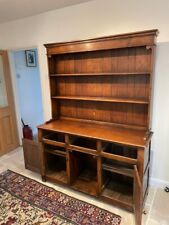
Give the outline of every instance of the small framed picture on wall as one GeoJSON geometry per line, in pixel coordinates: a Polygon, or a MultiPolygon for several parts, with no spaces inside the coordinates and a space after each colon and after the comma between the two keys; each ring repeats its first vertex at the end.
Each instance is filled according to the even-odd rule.
{"type": "Polygon", "coordinates": [[[32,50],[27,50],[25,51],[26,59],[26,63],[27,67],[36,67],[36,51],[32,50]]]}

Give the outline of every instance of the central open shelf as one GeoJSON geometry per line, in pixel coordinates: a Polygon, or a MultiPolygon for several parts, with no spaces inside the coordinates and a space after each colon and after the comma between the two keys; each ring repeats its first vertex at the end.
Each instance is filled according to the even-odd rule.
{"type": "Polygon", "coordinates": [[[82,152],[73,151],[69,153],[70,155],[70,172],[71,178],[70,183],[73,188],[86,193],[96,196],[98,195],[98,188],[97,169],[97,158],[89,154],[82,153],[82,152]]]}
{"type": "Polygon", "coordinates": [[[84,193],[91,194],[89,195],[97,196],[98,194],[98,185],[97,181],[93,180],[93,175],[92,177],[91,171],[87,170],[85,171],[83,171],[79,177],[72,183],[71,187],[75,189],[84,193]]]}

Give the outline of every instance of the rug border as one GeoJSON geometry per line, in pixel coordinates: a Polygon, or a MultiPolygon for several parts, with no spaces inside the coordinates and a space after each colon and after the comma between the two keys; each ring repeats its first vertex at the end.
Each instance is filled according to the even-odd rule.
{"type": "MultiPolygon", "coordinates": [[[[44,186],[45,187],[49,188],[53,190],[69,197],[89,205],[105,211],[106,212],[111,214],[121,219],[120,224],[122,220],[122,217],[121,216],[111,212],[105,209],[92,204],[87,202],[83,200],[80,200],[76,198],[57,190],[53,187],[47,186],[47,185],[36,180],[31,178],[19,173],[9,169],[6,170],[0,173],[0,177],[4,173],[8,171],[9,171],[21,176],[34,181],[44,186]]],[[[21,198],[14,194],[2,187],[0,187],[1,188],[8,192],[9,193],[13,196],[19,198],[19,199],[27,202],[33,205],[34,206],[39,207],[39,208],[49,212],[51,212],[51,211],[40,207],[26,200],[21,198]]],[[[62,218],[62,219],[66,218],[68,220],[73,224],[73,223],[77,225],[77,223],[70,221],[71,220],[65,217],[60,216],[62,215],[56,215],[58,216],[62,218]]],[[[79,223],[78,225],[80,225],[79,223]]]]}
{"type": "MultiPolygon", "coordinates": [[[[65,221],[63,222],[67,222],[67,221],[71,223],[73,225],[82,225],[80,224],[70,220],[69,218],[65,217],[62,215],[57,214],[51,210],[49,210],[40,206],[36,205],[35,203],[31,202],[28,200],[24,199],[21,197],[13,193],[5,188],[0,186],[0,189],[4,190],[6,192],[12,196],[22,201],[24,201],[31,205],[33,207],[35,207],[50,213],[51,211],[54,215],[55,213],[57,217],[59,217],[65,221]]],[[[16,172],[9,169],[7,169],[7,170],[1,173],[0,172],[0,176],[4,173],[8,171],[12,172],[23,177],[30,179],[40,184],[42,183],[39,182],[26,176],[20,174],[16,172]]],[[[45,186],[47,185],[43,185],[43,184],[41,185],[45,186]]],[[[53,189],[56,191],[58,190],[53,189]]]]}
{"type": "MultiPolygon", "coordinates": [[[[48,210],[39,206],[38,206],[35,204],[27,200],[23,199],[7,190],[1,187],[0,188],[0,189],[4,190],[4,191],[13,197],[25,202],[26,202],[32,206],[33,208],[37,208],[43,210],[47,212],[51,212],[54,213],[50,210],[48,210]]],[[[69,222],[73,225],[81,225],[77,223],[76,224],[73,220],[72,222],[69,218],[64,217],[61,215],[57,215],[59,214],[55,215],[54,216],[58,217],[64,221],[62,222],[69,222]]]]}

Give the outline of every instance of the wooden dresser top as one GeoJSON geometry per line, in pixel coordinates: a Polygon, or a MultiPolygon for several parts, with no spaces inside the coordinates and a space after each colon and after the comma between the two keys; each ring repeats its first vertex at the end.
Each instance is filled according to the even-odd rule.
{"type": "Polygon", "coordinates": [[[47,130],[49,131],[60,132],[74,135],[87,137],[90,138],[94,138],[100,140],[123,144],[130,146],[137,147],[145,147],[147,143],[148,139],[151,135],[151,133],[147,134],[148,133],[144,130],[140,130],[125,128],[118,126],[103,125],[91,123],[73,121],[65,120],[54,120],[50,122],[39,126],[38,125],[38,129],[47,130]]]}

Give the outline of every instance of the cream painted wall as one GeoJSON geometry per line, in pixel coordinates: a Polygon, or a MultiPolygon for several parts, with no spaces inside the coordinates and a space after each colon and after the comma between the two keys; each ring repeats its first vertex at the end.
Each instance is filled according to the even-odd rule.
{"type": "Polygon", "coordinates": [[[44,43],[63,41],[67,41],[97,37],[121,33],[138,31],[157,28],[161,31],[158,37],[157,58],[155,78],[154,106],[153,119],[153,128],[154,134],[152,147],[153,153],[153,159],[152,176],[155,181],[169,182],[169,165],[168,161],[169,157],[169,100],[169,87],[169,31],[167,21],[169,21],[169,0],[109,0],[94,0],[90,2],[74,6],[52,11],[35,16],[12,22],[3,24],[0,25],[0,49],[8,49],[8,50],[24,48],[38,47],[39,55],[39,60],[41,76],[41,82],[43,94],[43,100],[45,119],[50,119],[50,112],[49,106],[50,102],[49,91],[49,83],[47,75],[48,72],[45,48],[43,46],[44,43]]]}

